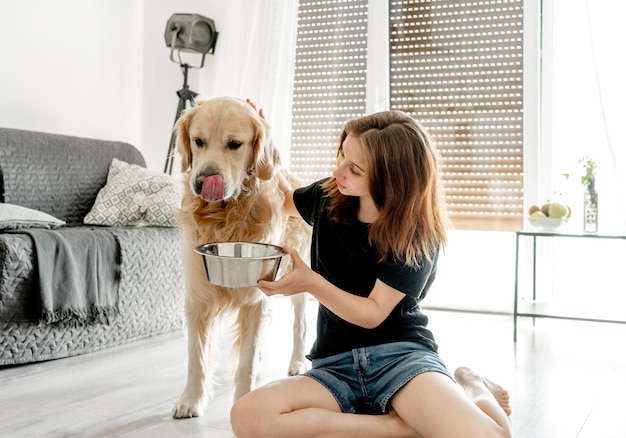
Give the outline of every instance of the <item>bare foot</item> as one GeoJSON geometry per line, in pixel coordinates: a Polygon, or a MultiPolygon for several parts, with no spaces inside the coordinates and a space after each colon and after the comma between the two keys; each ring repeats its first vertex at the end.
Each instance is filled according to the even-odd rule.
{"type": "Polygon", "coordinates": [[[479,389],[482,387],[486,388],[494,397],[507,416],[511,416],[511,410],[509,402],[509,393],[502,386],[478,374],[466,367],[460,367],[454,372],[454,376],[457,382],[467,391],[471,391],[477,388],[479,389]]]}

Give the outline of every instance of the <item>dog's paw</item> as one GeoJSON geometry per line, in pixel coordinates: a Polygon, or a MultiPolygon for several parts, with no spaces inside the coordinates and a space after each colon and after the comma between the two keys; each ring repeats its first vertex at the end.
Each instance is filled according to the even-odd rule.
{"type": "Polygon", "coordinates": [[[307,368],[307,363],[304,361],[292,361],[290,364],[288,371],[288,375],[290,376],[294,376],[302,374],[307,371],[308,367],[307,368]]]}
{"type": "Polygon", "coordinates": [[[177,419],[200,417],[203,415],[204,407],[205,403],[201,401],[181,400],[175,407],[172,416],[177,419]]]}

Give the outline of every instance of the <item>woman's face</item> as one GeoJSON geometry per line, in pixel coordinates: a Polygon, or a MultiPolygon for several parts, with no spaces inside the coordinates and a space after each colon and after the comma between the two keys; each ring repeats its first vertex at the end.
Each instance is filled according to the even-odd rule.
{"type": "Polygon", "coordinates": [[[339,190],[343,195],[360,197],[369,196],[369,183],[368,176],[365,171],[366,167],[365,159],[360,141],[352,135],[348,135],[345,139],[339,151],[337,162],[337,166],[333,173],[339,190]]]}

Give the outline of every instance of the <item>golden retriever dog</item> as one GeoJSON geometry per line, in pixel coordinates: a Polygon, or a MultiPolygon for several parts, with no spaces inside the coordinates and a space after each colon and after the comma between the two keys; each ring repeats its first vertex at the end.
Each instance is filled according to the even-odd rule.
{"type": "MultiPolygon", "coordinates": [[[[278,186],[277,171],[282,173],[294,188],[299,185],[295,177],[281,168],[279,154],[271,140],[269,126],[256,110],[243,100],[227,97],[221,97],[200,102],[183,113],[176,123],[177,151],[180,156],[184,185],[181,208],[177,216],[183,235],[182,252],[186,291],[185,302],[185,314],[188,348],[188,373],[186,386],[172,414],[176,419],[201,416],[208,400],[213,394],[213,384],[210,360],[215,347],[215,329],[220,317],[229,311],[236,313],[234,349],[238,362],[235,378],[235,400],[252,390],[260,361],[262,331],[267,311],[266,297],[257,287],[241,288],[230,288],[213,285],[207,281],[201,256],[193,250],[199,245],[214,242],[241,241],[268,243],[295,248],[308,261],[311,228],[299,218],[287,218],[282,215],[283,193],[278,186]]],[[[299,294],[292,299],[295,314],[292,355],[288,370],[289,375],[297,375],[305,371],[305,294],[299,294]]],[[[289,270],[291,259],[283,261],[285,266],[289,270]]]]}

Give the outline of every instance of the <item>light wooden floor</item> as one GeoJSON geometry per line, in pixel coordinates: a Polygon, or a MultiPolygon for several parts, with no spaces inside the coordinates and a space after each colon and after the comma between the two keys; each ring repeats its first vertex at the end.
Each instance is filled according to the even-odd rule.
{"type": "MultiPolygon", "coordinates": [[[[580,322],[537,320],[534,328],[530,319],[521,320],[517,346],[512,341],[512,318],[508,316],[430,311],[431,325],[440,345],[440,353],[451,369],[463,364],[473,367],[509,389],[512,397],[512,423],[516,438],[626,438],[626,326],[580,322]]],[[[228,419],[232,390],[230,383],[233,367],[227,352],[223,357],[218,373],[220,384],[203,417],[185,420],[172,420],[170,413],[185,383],[186,344],[182,333],[174,333],[135,343],[104,352],[43,363],[0,369],[0,437],[233,437],[228,419]]],[[[285,374],[290,350],[290,304],[286,299],[273,301],[274,313],[267,334],[259,385],[285,374]]],[[[315,304],[310,307],[310,340],[314,329],[315,304]]]]}

